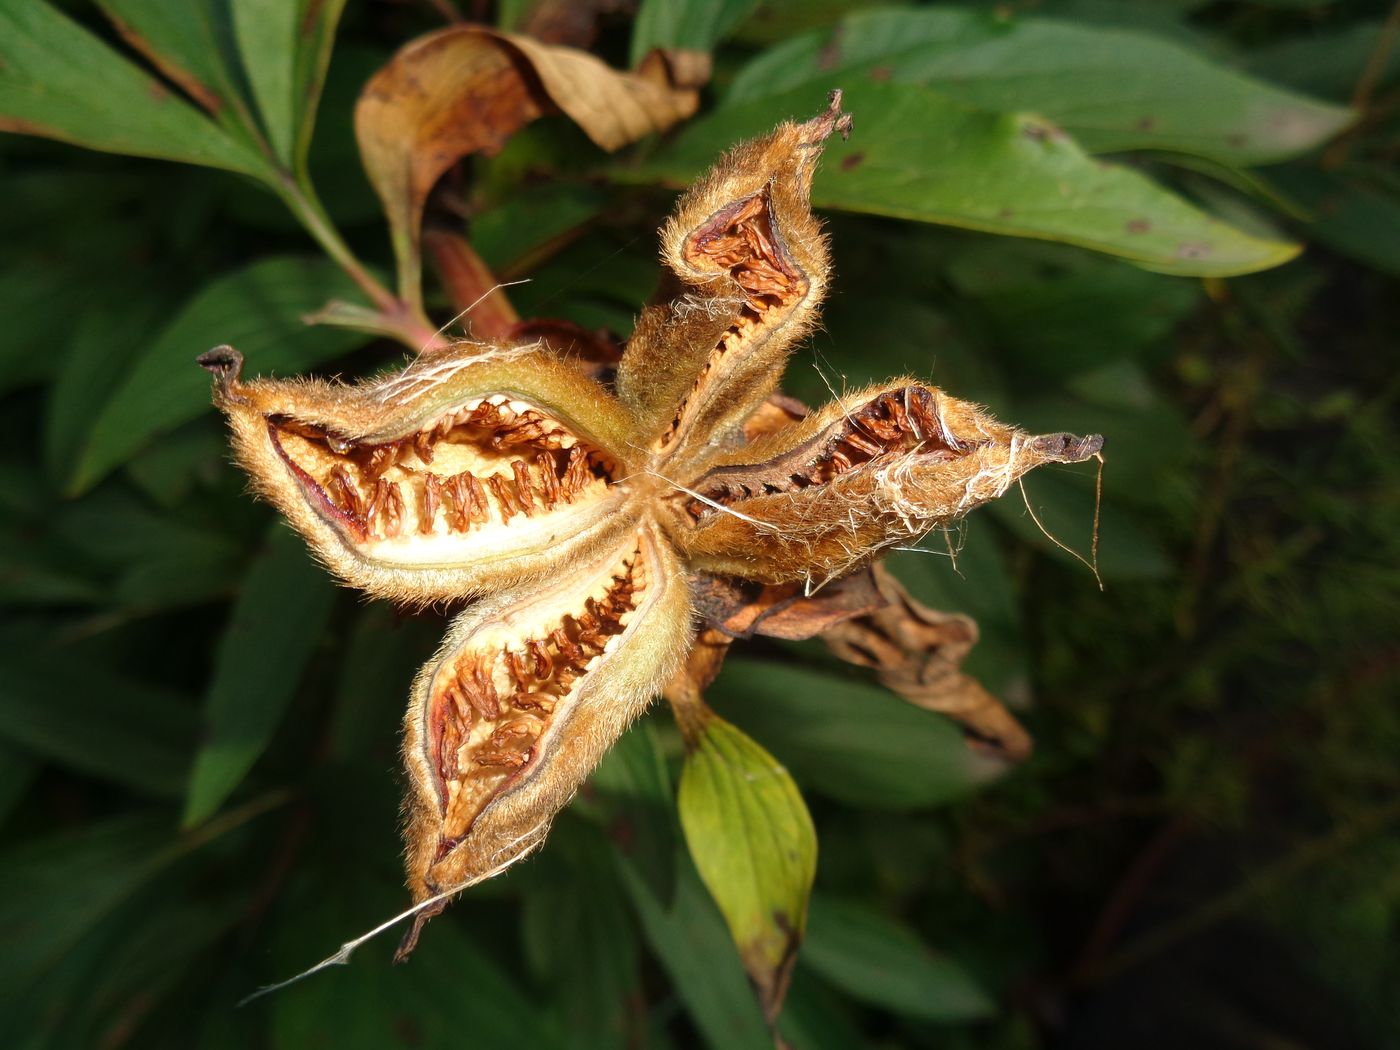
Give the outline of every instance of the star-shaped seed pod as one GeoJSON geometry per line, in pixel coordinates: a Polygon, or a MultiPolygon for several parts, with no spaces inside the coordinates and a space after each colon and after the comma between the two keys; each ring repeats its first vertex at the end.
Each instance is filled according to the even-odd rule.
{"type": "MultiPolygon", "coordinates": [[[[826,112],[733,149],[683,197],[660,238],[676,294],[644,311],[614,369],[555,352],[544,341],[505,345],[464,342],[422,354],[404,369],[366,382],[241,380],[242,356],[224,347],[200,359],[216,375],[215,400],[230,420],[237,459],[336,575],[375,596],[416,604],[471,599],[413,685],[405,723],[407,882],[419,902],[500,872],[541,843],[551,822],[622,732],[663,691],[674,698],[707,684],[729,640],[762,622],[791,638],[844,622],[832,644],[870,659],[871,645],[856,644],[862,623],[909,662],[926,706],[937,707],[972,636],[969,621],[926,615],[887,577],[866,572],[885,549],[908,543],[1003,494],[1021,475],[1042,464],[1080,462],[1098,453],[1101,438],[1027,434],[915,378],[894,379],[809,412],[777,392],[786,357],[815,324],[829,273],[827,241],[809,208],[809,187],[826,139],[851,127],[835,92],[826,112]],[[956,653],[931,687],[915,648],[938,645],[951,619],[956,653]],[[806,601],[806,626],[793,624],[792,604],[806,601]]],[[[962,689],[984,717],[991,699],[962,689]]],[[[983,737],[1010,733],[983,717],[983,737]]]]}

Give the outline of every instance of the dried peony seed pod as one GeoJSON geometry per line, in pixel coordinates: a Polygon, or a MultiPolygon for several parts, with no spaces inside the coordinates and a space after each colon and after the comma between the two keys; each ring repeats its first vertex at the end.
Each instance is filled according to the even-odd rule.
{"type": "MultiPolygon", "coordinates": [[[[810,413],[776,392],[786,354],[813,325],[828,276],[827,243],[807,204],[810,181],[826,139],[851,128],[835,92],[827,111],[733,150],[683,198],[661,237],[676,294],[644,312],[608,387],[597,379],[597,362],[571,361],[542,343],[457,346],[424,354],[403,370],[365,382],[242,380],[242,357],[226,346],[199,359],[216,376],[215,401],[229,418],[237,460],[334,572],[373,594],[409,603],[475,598],[415,681],[405,725],[408,884],[417,902],[429,902],[502,870],[542,842],[549,824],[623,730],[683,667],[706,617],[712,616],[710,675],[724,654],[724,625],[769,621],[773,632],[797,638],[871,610],[887,599],[858,585],[840,600],[789,610],[800,594],[869,566],[889,545],[911,541],[1001,495],[1020,475],[1044,463],[1076,463],[1098,454],[1101,438],[1027,434],[912,378],[895,380],[810,413]],[[753,581],[768,609],[747,616],[726,597],[745,594],[743,581],[753,581]]],[[[882,630],[899,632],[897,609],[882,618],[882,630]]],[[[409,951],[429,910],[424,910],[404,946],[409,951]]]]}

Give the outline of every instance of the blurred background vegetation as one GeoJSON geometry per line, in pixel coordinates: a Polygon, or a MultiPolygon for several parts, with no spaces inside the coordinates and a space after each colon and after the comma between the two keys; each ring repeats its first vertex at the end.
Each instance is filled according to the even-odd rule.
{"type": "MultiPolygon", "coordinates": [[[[846,87],[856,134],[830,154],[815,193],[833,237],[836,274],[822,330],[793,359],[786,388],[804,398],[910,371],[1031,430],[1101,431],[1108,440],[1099,556],[1105,591],[1009,498],[890,563],[922,600],[979,620],[971,671],[1015,705],[1038,740],[1034,758],[1011,770],[972,757],[952,725],[905,706],[812,645],[759,641],[728,664],[710,702],[785,762],[808,797],[821,847],[811,920],[780,1029],[792,1047],[1354,1048],[1400,1046],[1400,640],[1400,454],[1396,418],[1400,277],[1400,10],[1381,0],[1053,0],[920,8],[907,24],[845,0],[630,4],[588,5],[589,48],[622,69],[653,45],[713,48],[714,70],[696,120],[609,157],[563,116],[546,117],[454,172],[438,202],[502,279],[522,317],[559,317],[624,335],[657,281],[655,232],[679,187],[735,139],[818,108],[827,87],[846,87]]],[[[356,290],[256,177],[9,136],[0,153],[0,1036],[8,1047],[770,1046],[726,929],[680,845],[672,793],[682,747],[667,712],[656,710],[627,735],[536,857],[454,904],[403,968],[376,941],[350,964],[235,1010],[256,986],[291,975],[403,907],[397,826],[399,720],[408,681],[441,636],[440,614],[408,615],[339,590],[243,489],[194,355],[233,342],[259,372],[365,374],[402,360],[402,347],[353,329],[303,326],[300,317],[356,290]]],[[[332,223],[377,274],[392,262],[382,217],[357,155],[350,117],[360,88],[399,46],[456,14],[540,33],[565,5],[369,0],[349,4],[336,34],[308,170],[332,223]]],[[[102,58],[44,33],[78,31],[35,0],[0,0],[0,127],[40,105],[116,153],[122,120],[158,135],[103,79],[102,58]]],[[[1094,474],[1068,468],[1027,479],[1028,499],[1056,537],[1088,554],[1094,474]]],[[[94,5],[60,7],[134,63],[139,61],[94,5]]],[[[162,6],[112,0],[101,6],[130,24],[162,6]]],[[[264,83],[245,67],[233,92],[264,83]]],[[[435,322],[455,311],[430,292],[435,322]]]]}

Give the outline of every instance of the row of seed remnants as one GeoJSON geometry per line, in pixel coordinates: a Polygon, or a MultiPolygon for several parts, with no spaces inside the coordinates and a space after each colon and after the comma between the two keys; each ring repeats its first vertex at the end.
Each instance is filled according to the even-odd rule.
{"type": "Polygon", "coordinates": [[[385,444],[344,440],[326,429],[287,419],[272,419],[274,429],[310,440],[323,455],[302,472],[315,485],[326,503],[362,539],[373,541],[415,534],[428,535],[465,532],[478,525],[551,510],[576,500],[587,488],[606,485],[609,473],[603,456],[574,437],[566,428],[524,403],[497,396],[468,403],[414,434],[385,444]],[[477,470],[459,468],[468,460],[477,464],[477,470]],[[479,464],[489,460],[492,470],[487,474],[479,464]]]}
{"type": "MultiPolygon", "coordinates": [[[[692,394],[701,387],[723,357],[737,350],[779,310],[789,305],[799,294],[799,274],[790,264],[774,232],[768,191],[764,190],[723,209],[692,235],[685,249],[692,262],[704,257],[714,264],[727,269],[742,290],[745,300],[735,321],[721,336],[698,375],[692,394]]],[[[660,443],[666,447],[674,440],[685,407],[683,404],[660,443]]]]}
{"type": "Polygon", "coordinates": [[[949,458],[969,451],[942,424],[934,392],[916,385],[885,392],[850,412],[814,438],[764,464],[715,468],[696,487],[712,503],[693,498],[686,503],[687,512],[697,521],[715,511],[714,503],[725,504],[755,496],[792,492],[822,484],[882,457],[889,459],[912,452],[949,458]]]}
{"type": "Polygon", "coordinates": [[[562,614],[553,628],[499,649],[467,650],[440,669],[434,685],[432,726],[444,819],[443,854],[466,834],[474,818],[493,796],[533,761],[538,743],[561,705],[598,660],[613,649],[631,618],[646,582],[644,569],[635,554],[621,563],[605,585],[586,597],[575,611],[562,614]]]}

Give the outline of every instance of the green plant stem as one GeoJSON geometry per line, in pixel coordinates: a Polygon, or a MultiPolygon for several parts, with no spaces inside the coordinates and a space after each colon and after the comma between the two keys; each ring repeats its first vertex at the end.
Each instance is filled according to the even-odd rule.
{"type": "Polygon", "coordinates": [[[397,297],[375,278],[353,253],[335,228],[309,183],[282,171],[276,187],[279,196],[330,258],[337,263],[364,293],[373,305],[379,317],[379,328],[413,350],[419,352],[448,345],[446,341],[420,309],[397,297]]]}

